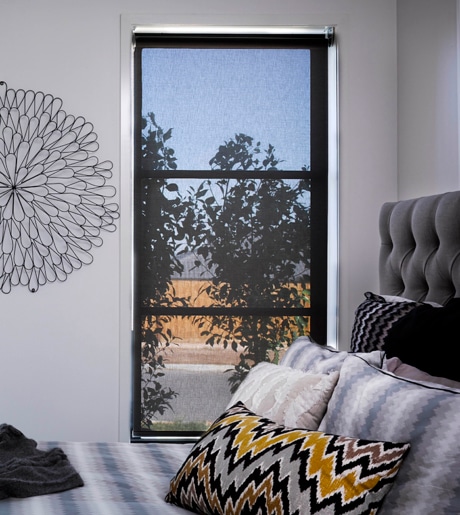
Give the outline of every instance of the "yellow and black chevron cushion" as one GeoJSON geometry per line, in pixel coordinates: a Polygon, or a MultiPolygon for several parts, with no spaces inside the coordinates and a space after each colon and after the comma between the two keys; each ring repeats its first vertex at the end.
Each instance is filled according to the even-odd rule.
{"type": "Polygon", "coordinates": [[[376,513],[392,484],[410,446],[404,443],[376,442],[300,429],[290,429],[254,414],[239,401],[220,416],[195,446],[171,482],[166,501],[201,514],[249,515],[368,514],[376,513]]]}

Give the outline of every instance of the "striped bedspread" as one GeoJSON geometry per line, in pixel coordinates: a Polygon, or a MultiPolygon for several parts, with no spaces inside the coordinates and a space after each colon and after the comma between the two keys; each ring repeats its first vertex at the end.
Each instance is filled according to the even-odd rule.
{"type": "Polygon", "coordinates": [[[67,455],[71,463],[80,474],[85,484],[81,487],[54,494],[30,497],[21,499],[15,498],[8,498],[0,501],[0,515],[152,515],[185,514],[190,512],[164,502],[164,498],[168,490],[170,481],[190,451],[192,444],[145,443],[134,444],[126,443],[39,442],[37,447],[44,450],[54,447],[61,447],[67,455]]]}

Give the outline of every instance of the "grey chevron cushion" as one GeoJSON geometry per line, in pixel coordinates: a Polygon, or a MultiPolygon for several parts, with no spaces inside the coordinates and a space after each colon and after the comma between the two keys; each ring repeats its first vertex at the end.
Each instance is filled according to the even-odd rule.
{"type": "MultiPolygon", "coordinates": [[[[330,347],[318,344],[310,340],[309,337],[302,336],[296,339],[287,350],[280,362],[280,365],[285,366],[315,374],[327,374],[332,372],[339,371],[344,361],[351,353],[337,350],[330,347]]],[[[380,368],[383,364],[384,358],[384,351],[377,350],[372,352],[357,353],[357,355],[365,357],[367,361],[380,368]]]]}
{"type": "Polygon", "coordinates": [[[459,477],[460,455],[460,391],[447,388],[430,386],[398,377],[374,367],[358,356],[349,356],[342,365],[339,380],[328,405],[328,409],[319,427],[320,431],[364,439],[383,439],[391,441],[408,441],[411,445],[411,450],[378,515],[451,515],[460,513],[460,482],[459,477]]]}

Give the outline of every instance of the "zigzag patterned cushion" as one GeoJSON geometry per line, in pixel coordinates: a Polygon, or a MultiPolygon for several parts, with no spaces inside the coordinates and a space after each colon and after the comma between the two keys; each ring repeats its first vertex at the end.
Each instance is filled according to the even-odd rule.
{"type": "Polygon", "coordinates": [[[376,513],[389,489],[409,448],[409,444],[369,441],[299,429],[289,429],[254,414],[239,402],[217,419],[201,440],[197,443],[172,481],[165,501],[202,514],[248,515],[369,514],[376,513]]]}
{"type": "MultiPolygon", "coordinates": [[[[287,350],[280,362],[280,365],[304,371],[313,374],[327,374],[340,370],[343,363],[350,353],[346,351],[341,351],[313,342],[307,337],[302,336],[296,339],[287,350]]],[[[381,367],[384,359],[384,352],[378,350],[368,353],[363,352],[357,355],[365,356],[367,360],[376,366],[381,367]]]]}
{"type": "Polygon", "coordinates": [[[369,292],[364,293],[366,300],[359,305],[355,312],[355,316],[351,338],[351,352],[369,352],[382,349],[389,331],[395,323],[419,305],[421,303],[406,301],[389,301],[382,296],[369,292]]]}
{"type": "Polygon", "coordinates": [[[405,379],[376,368],[358,356],[349,356],[343,364],[338,382],[328,405],[328,409],[318,429],[327,432],[341,432],[357,438],[370,439],[385,439],[410,442],[411,450],[400,471],[397,480],[386,498],[378,515],[449,515],[460,514],[460,484],[459,477],[460,455],[460,391],[405,379]]]}

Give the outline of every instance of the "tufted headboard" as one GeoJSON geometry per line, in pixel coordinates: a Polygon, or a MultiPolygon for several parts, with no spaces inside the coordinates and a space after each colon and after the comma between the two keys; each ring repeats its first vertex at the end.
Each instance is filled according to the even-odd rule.
{"type": "Polygon", "coordinates": [[[460,297],[460,190],[441,194],[394,202],[385,203],[381,208],[379,222],[381,243],[379,263],[380,294],[396,295],[419,301],[423,300],[445,304],[451,297],[460,297]]]}

